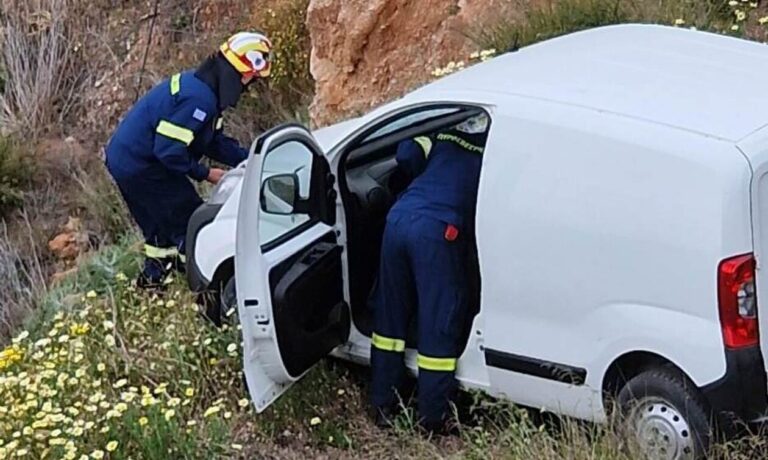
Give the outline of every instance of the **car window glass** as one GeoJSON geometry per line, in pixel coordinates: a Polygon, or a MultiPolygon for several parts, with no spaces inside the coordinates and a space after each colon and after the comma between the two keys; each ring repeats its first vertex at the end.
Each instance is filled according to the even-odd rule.
{"type": "Polygon", "coordinates": [[[260,240],[262,244],[268,243],[291,231],[309,220],[309,214],[295,211],[294,207],[296,199],[303,200],[309,198],[313,154],[307,146],[297,141],[289,141],[269,151],[263,161],[262,166],[261,210],[259,216],[260,240]]]}
{"type": "Polygon", "coordinates": [[[378,129],[364,139],[362,143],[368,142],[407,127],[413,124],[456,112],[460,109],[454,108],[440,108],[438,109],[431,109],[409,114],[395,120],[378,129]]]}

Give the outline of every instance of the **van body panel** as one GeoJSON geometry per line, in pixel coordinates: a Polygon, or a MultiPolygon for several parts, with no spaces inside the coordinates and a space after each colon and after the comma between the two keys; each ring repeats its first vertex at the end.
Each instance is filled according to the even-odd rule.
{"type": "MultiPolygon", "coordinates": [[[[751,184],[752,223],[754,243],[754,253],[756,261],[756,288],[758,303],[758,315],[760,334],[760,346],[764,353],[768,348],[768,295],[768,142],[768,127],[764,127],[741,141],[738,146],[750,163],[753,173],[751,184]]],[[[763,366],[768,370],[768,364],[763,366]]]]}
{"type": "MultiPolygon", "coordinates": [[[[752,251],[749,198],[750,165],[731,143],[648,122],[527,98],[498,104],[485,154],[478,199],[477,228],[483,290],[481,307],[486,319],[485,348],[588,371],[583,386],[590,390],[572,390],[573,397],[594,395],[590,407],[598,407],[603,374],[613,360],[627,352],[649,350],[676,364],[700,387],[723,377],[726,366],[717,302],[717,267],[722,258],[752,251]]],[[[497,389],[514,399],[541,406],[551,405],[552,389],[542,384],[538,393],[535,385],[497,389]]],[[[510,371],[490,370],[491,385],[508,385],[510,371]]],[[[587,411],[582,404],[571,414],[578,416],[587,411]]]]}

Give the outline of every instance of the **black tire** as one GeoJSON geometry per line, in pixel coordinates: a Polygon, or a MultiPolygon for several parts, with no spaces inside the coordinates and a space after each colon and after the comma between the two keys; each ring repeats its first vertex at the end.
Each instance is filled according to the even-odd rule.
{"type": "Polygon", "coordinates": [[[223,324],[232,322],[237,308],[235,280],[234,275],[223,282],[219,283],[219,288],[202,294],[201,301],[204,310],[203,315],[217,327],[221,327],[223,324]],[[230,313],[231,308],[235,308],[235,312],[230,313]]]}
{"type": "Polygon", "coordinates": [[[650,459],[665,459],[684,460],[705,458],[713,440],[713,427],[710,410],[695,385],[680,373],[663,367],[642,372],[628,381],[618,394],[617,402],[621,413],[622,428],[629,441],[636,441],[636,447],[640,448],[643,455],[650,459]]]}

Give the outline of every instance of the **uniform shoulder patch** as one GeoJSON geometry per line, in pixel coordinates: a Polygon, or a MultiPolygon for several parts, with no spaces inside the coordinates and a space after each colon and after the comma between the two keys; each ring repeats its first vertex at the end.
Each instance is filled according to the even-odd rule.
{"type": "Polygon", "coordinates": [[[194,112],[193,113],[193,118],[201,122],[204,122],[207,116],[206,112],[197,108],[196,108],[194,112]]]}

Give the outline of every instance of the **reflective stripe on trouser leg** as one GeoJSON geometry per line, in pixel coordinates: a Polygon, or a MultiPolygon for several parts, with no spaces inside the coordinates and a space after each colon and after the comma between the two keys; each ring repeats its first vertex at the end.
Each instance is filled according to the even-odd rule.
{"type": "Polygon", "coordinates": [[[457,359],[455,358],[439,358],[427,356],[418,353],[417,358],[417,365],[419,369],[424,369],[432,371],[455,372],[457,359]]]}
{"type": "Polygon", "coordinates": [[[146,257],[157,259],[163,259],[171,257],[177,257],[180,255],[178,249],[174,247],[166,248],[159,247],[148,244],[144,244],[144,253],[146,257]]]}
{"type": "Polygon", "coordinates": [[[373,332],[372,337],[372,346],[378,349],[383,351],[400,352],[404,352],[405,348],[405,341],[401,339],[396,339],[382,336],[373,332]]]}

